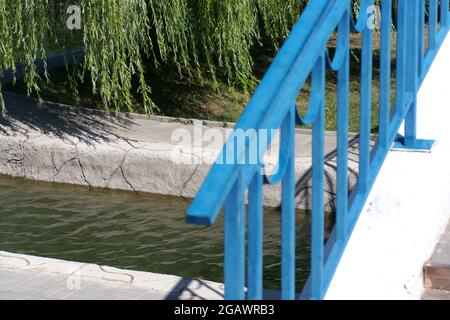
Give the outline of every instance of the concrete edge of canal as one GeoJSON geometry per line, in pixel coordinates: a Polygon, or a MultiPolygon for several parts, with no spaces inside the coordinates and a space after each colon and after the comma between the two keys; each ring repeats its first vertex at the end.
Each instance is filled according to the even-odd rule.
{"type": "Polygon", "coordinates": [[[117,297],[129,298],[130,294],[124,294],[125,290],[129,291],[153,293],[152,298],[178,300],[219,300],[223,299],[223,284],[197,279],[188,279],[170,275],[119,269],[111,267],[94,264],[67,261],[0,251],[0,273],[19,272],[19,276],[15,275],[18,281],[15,286],[2,286],[0,290],[14,292],[22,292],[25,298],[27,292],[34,292],[33,288],[41,287],[41,293],[34,293],[35,298],[50,298],[55,297],[64,298],[61,294],[55,296],[55,292],[45,293],[46,288],[42,276],[46,279],[59,279],[62,291],[67,295],[83,293],[86,297],[90,296],[93,289],[102,285],[111,289],[111,294],[116,293],[117,297]],[[32,275],[41,276],[36,278],[32,275]]]}

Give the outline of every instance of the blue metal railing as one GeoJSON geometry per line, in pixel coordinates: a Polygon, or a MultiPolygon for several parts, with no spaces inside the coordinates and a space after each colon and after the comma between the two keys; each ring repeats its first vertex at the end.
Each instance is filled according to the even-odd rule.
{"type": "MultiPolygon", "coordinates": [[[[54,70],[82,61],[84,58],[84,51],[83,47],[78,49],[72,50],[65,53],[57,53],[52,55],[44,60],[42,59],[38,59],[34,62],[36,67],[36,72],[40,74],[45,71],[49,71],[54,70]]],[[[0,84],[5,85],[11,82],[15,81],[19,81],[23,79],[26,67],[22,64],[17,64],[14,71],[12,70],[7,70],[0,75],[0,84]]]]}
{"type": "Polygon", "coordinates": [[[373,61],[372,37],[374,32],[369,24],[371,0],[360,1],[361,14],[355,23],[352,18],[351,0],[316,0],[309,3],[258,88],[219,157],[187,212],[188,223],[213,225],[224,206],[225,242],[224,265],[225,299],[261,299],[263,292],[263,184],[282,184],[282,212],[281,299],[323,299],[364,204],[387,154],[396,140],[401,123],[405,120],[405,134],[398,146],[411,149],[427,149],[432,142],[416,139],[416,99],[418,90],[449,29],[449,1],[399,0],[397,7],[392,8],[392,0],[381,0],[379,130],[376,145],[371,148],[371,133],[373,61]],[[295,166],[295,124],[312,125],[313,136],[312,179],[311,274],[300,297],[296,297],[295,276],[295,166]],[[325,88],[327,67],[336,72],[338,77],[337,144],[337,188],[335,228],[325,244],[324,231],[324,172],[325,88]],[[357,183],[352,192],[348,193],[349,101],[350,32],[362,33],[360,91],[359,174],[357,183]],[[281,142],[278,173],[271,177],[263,176],[264,165],[263,156],[274,136],[267,133],[268,144],[259,142],[260,138],[248,139],[236,147],[236,140],[247,130],[272,132],[273,129],[280,129],[281,142]],[[393,15],[396,11],[397,37],[396,50],[395,103],[391,106],[391,47],[393,15]],[[306,115],[302,119],[296,107],[296,98],[307,81],[311,75],[311,99],[306,115]],[[331,59],[326,44],[335,33],[338,37],[336,51],[331,59]],[[257,144],[259,156],[256,163],[245,161],[250,155],[251,144],[257,144]],[[424,51],[426,26],[428,25],[428,50],[424,51]],[[223,161],[232,153],[234,162],[223,161]],[[248,207],[244,204],[248,194],[248,207]],[[246,217],[248,208],[248,225],[246,217]]]}

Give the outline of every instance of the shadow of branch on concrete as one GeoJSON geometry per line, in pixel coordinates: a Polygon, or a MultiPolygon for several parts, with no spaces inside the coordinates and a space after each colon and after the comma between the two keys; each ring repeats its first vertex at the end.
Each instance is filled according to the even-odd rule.
{"type": "Polygon", "coordinates": [[[91,144],[95,142],[107,142],[116,139],[123,138],[117,135],[117,129],[126,129],[130,127],[134,124],[133,120],[124,116],[115,116],[109,115],[100,110],[91,110],[71,107],[63,105],[47,102],[40,103],[33,99],[19,95],[8,93],[4,93],[5,102],[8,110],[6,114],[0,117],[0,134],[8,136],[24,135],[26,136],[33,131],[43,134],[57,137],[63,140],[73,138],[77,138],[84,143],[91,144]]]}

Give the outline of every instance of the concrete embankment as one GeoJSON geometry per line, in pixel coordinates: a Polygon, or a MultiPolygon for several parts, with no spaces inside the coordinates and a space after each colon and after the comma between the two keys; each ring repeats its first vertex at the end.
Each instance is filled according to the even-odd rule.
{"type": "MultiPolygon", "coordinates": [[[[123,114],[111,116],[99,111],[77,108],[46,102],[40,104],[33,100],[22,96],[6,93],[5,97],[8,113],[0,119],[0,173],[33,180],[81,185],[96,188],[108,188],[139,192],[145,192],[193,198],[221,149],[226,135],[232,131],[232,124],[157,117],[123,114]]],[[[307,130],[297,130],[296,142],[297,208],[309,208],[311,201],[311,136],[307,130]]],[[[336,140],[335,133],[326,133],[326,150],[327,154],[325,198],[327,210],[332,211],[334,206],[335,190],[335,154],[336,140]]],[[[280,204],[281,195],[279,186],[267,186],[265,190],[265,205],[275,207],[280,204]]],[[[351,142],[349,172],[351,184],[355,183],[357,172],[357,140],[351,142]]],[[[276,141],[266,157],[269,172],[275,168],[278,160],[279,141],[276,141]]]]}

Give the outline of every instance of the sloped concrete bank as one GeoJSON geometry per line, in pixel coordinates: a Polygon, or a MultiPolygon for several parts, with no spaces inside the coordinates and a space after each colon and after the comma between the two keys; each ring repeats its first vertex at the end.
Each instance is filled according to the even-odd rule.
{"type": "MultiPolygon", "coordinates": [[[[4,95],[9,113],[0,119],[0,173],[33,180],[80,185],[95,188],[108,188],[138,192],[144,192],[193,198],[221,149],[226,135],[232,130],[232,124],[228,124],[161,117],[147,117],[138,115],[122,114],[113,117],[99,111],[71,107],[47,102],[39,104],[32,99],[9,93],[4,95]]],[[[311,136],[307,130],[298,130],[296,150],[297,207],[305,209],[310,208],[311,174],[311,136]]],[[[335,189],[335,151],[336,142],[335,133],[326,133],[327,164],[326,169],[326,208],[331,211],[334,207],[335,189]]],[[[357,172],[358,147],[355,139],[349,151],[350,163],[350,186],[355,183],[357,172]]],[[[265,205],[275,207],[279,205],[281,196],[279,186],[265,188],[265,205]]],[[[266,158],[269,172],[276,167],[279,142],[275,142],[266,158]]]]}

